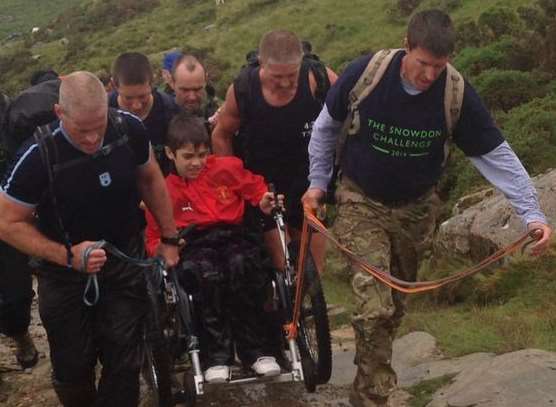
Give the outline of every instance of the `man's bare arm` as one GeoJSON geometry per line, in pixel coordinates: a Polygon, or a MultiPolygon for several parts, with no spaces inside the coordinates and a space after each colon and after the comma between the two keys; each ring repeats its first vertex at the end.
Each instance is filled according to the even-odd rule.
{"type": "Polygon", "coordinates": [[[225,102],[220,111],[217,124],[212,134],[212,144],[213,152],[217,155],[233,155],[232,139],[234,135],[240,127],[240,113],[235,96],[233,83],[228,89],[226,96],[225,102]]]}
{"type": "MultiPolygon", "coordinates": [[[[141,197],[153,215],[160,229],[162,236],[172,237],[176,235],[177,231],[175,221],[173,217],[173,211],[171,202],[164,179],[151,148],[149,161],[138,169],[138,178],[137,182],[141,197]]],[[[168,267],[172,267],[176,265],[179,259],[178,251],[178,247],[161,244],[158,249],[158,253],[164,257],[168,267]]]]}
{"type": "MultiPolygon", "coordinates": [[[[67,266],[68,258],[68,254],[64,245],[48,238],[38,230],[34,224],[34,209],[20,204],[10,199],[4,194],[0,194],[0,235],[0,239],[24,253],[33,256],[35,256],[61,266],[67,266]]],[[[87,271],[91,273],[99,272],[106,261],[106,255],[103,249],[94,249],[90,254],[87,265],[87,271]]],[[[79,270],[83,270],[83,250],[95,242],[85,241],[71,247],[72,256],[71,263],[72,268],[79,270]]]]}
{"type": "Polygon", "coordinates": [[[60,265],[67,265],[67,253],[65,247],[60,243],[50,240],[38,230],[34,224],[34,208],[22,205],[10,199],[4,194],[0,194],[0,234],[0,238],[7,243],[20,251],[29,255],[39,257],[60,265]]]}

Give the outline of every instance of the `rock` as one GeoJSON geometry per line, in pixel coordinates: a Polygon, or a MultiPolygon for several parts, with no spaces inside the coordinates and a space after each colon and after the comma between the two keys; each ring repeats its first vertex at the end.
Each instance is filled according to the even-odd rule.
{"type": "Polygon", "coordinates": [[[416,331],[408,334],[394,341],[393,348],[393,352],[392,365],[396,371],[405,369],[427,361],[438,359],[442,357],[440,352],[437,347],[435,338],[426,332],[416,331]]]}
{"type": "Polygon", "coordinates": [[[448,376],[455,375],[480,363],[491,360],[495,354],[487,353],[475,353],[457,358],[427,362],[411,367],[406,367],[402,370],[398,371],[398,380],[400,387],[410,387],[423,381],[448,376]]]}
{"type": "Polygon", "coordinates": [[[526,406],[545,407],[554,407],[556,403],[556,353],[533,349],[527,349],[494,357],[467,368],[454,379],[453,383],[439,390],[435,393],[433,402],[429,403],[427,407],[465,407],[469,406],[482,407],[522,407],[526,406]]]}
{"type": "MultiPolygon", "coordinates": [[[[456,205],[455,213],[459,213],[442,224],[436,237],[434,251],[436,257],[463,256],[476,261],[480,260],[512,242],[524,233],[524,226],[521,220],[514,212],[509,203],[501,193],[488,190],[462,198],[456,205]],[[466,207],[482,197],[486,199],[466,207]]],[[[551,224],[556,223],[556,169],[550,171],[533,179],[537,190],[541,206],[551,224]]]]}

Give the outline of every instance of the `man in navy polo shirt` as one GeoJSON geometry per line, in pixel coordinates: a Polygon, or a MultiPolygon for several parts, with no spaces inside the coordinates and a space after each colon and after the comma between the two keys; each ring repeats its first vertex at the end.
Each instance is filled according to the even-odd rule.
{"type": "MultiPolygon", "coordinates": [[[[415,282],[419,261],[426,248],[430,247],[439,201],[435,188],[444,168],[448,128],[444,110],[444,102],[447,62],[454,49],[455,33],[449,16],[439,10],[428,10],[416,14],[409,23],[405,49],[396,53],[375,89],[360,102],[358,112],[359,130],[356,135],[348,135],[341,159],[342,176],[337,193],[337,217],[333,229],[340,241],[360,257],[399,278],[415,282]]],[[[396,385],[396,375],[391,366],[392,342],[404,312],[404,298],[362,271],[346,265],[346,273],[350,273],[357,307],[352,319],[356,337],[356,356],[357,372],[350,397],[352,405],[358,407],[384,406],[396,385]]],[[[542,237],[532,248],[533,255],[541,254],[547,247],[552,232],[538,204],[536,193],[525,170],[497,127],[475,91],[466,81],[461,114],[452,134],[452,139],[484,176],[506,195],[529,229],[541,229],[542,237]]],[[[323,109],[314,125],[309,147],[310,163],[310,186],[303,199],[315,208],[322,199],[331,176],[336,145],[343,123],[347,119],[351,91],[373,56],[367,55],[352,62],[330,91],[323,109]]]]}
{"type": "MultiPolygon", "coordinates": [[[[138,403],[140,370],[142,363],[142,328],[148,305],[144,271],[110,256],[102,249],[93,249],[84,265],[84,251],[96,241],[107,240],[129,255],[137,258],[144,254],[141,217],[137,209],[141,198],[154,214],[166,238],[177,238],[171,206],[162,175],[156,162],[143,124],[132,114],[109,111],[103,84],[90,72],[76,72],[62,78],[59,99],[54,111],[60,120],[59,124],[40,146],[33,138],[22,147],[1,185],[0,202],[0,238],[23,253],[43,259],[38,271],[39,295],[39,312],[48,336],[53,374],[53,386],[64,407],[110,406],[135,407],[138,403]],[[97,275],[101,292],[98,303],[91,307],[86,306],[82,298],[87,279],[83,270],[97,275]],[[97,390],[95,384],[95,367],[99,359],[103,367],[97,390]],[[45,160],[42,145],[51,158],[45,160]],[[48,168],[52,169],[53,180],[49,181],[48,168]]],[[[178,260],[177,247],[164,244],[159,252],[171,268],[178,260]]]]}
{"type": "Polygon", "coordinates": [[[170,164],[163,151],[169,122],[179,109],[171,96],[157,90],[153,86],[153,79],[154,75],[152,67],[147,57],[140,53],[130,52],[119,55],[113,63],[112,74],[112,79],[114,90],[109,97],[109,106],[131,112],[141,119],[146,128],[157,159],[164,175],[168,174],[170,164]]]}

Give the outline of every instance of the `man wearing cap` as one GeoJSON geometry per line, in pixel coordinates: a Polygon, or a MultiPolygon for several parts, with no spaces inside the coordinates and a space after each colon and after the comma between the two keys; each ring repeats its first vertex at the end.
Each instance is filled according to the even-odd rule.
{"type": "Polygon", "coordinates": [[[177,50],[166,53],[163,58],[162,63],[161,75],[164,82],[163,86],[159,89],[172,96],[175,96],[175,93],[173,89],[171,84],[172,80],[172,69],[174,64],[176,60],[180,58],[184,54],[180,51],[177,50]]]}

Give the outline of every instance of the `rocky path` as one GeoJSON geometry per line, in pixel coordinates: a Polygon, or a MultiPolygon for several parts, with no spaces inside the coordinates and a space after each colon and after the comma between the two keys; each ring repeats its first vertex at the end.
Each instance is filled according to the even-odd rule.
{"type": "MultiPolygon", "coordinates": [[[[479,353],[453,359],[444,359],[437,348],[435,339],[424,332],[415,332],[395,341],[393,365],[398,373],[401,387],[389,405],[396,407],[408,407],[411,396],[404,389],[427,380],[448,377],[446,384],[437,390],[431,401],[421,405],[425,407],[556,407],[556,354],[540,350],[531,349],[500,355],[479,353]]],[[[208,394],[197,404],[201,407],[224,406],[233,407],[349,407],[347,396],[355,371],[353,363],[354,347],[351,328],[334,331],[334,370],[330,383],[317,389],[317,393],[307,394],[302,384],[286,383],[220,387],[208,394]]],[[[32,332],[41,355],[39,363],[32,371],[23,372],[19,370],[11,351],[5,339],[0,340],[0,372],[2,379],[0,386],[0,405],[12,407],[54,407],[59,405],[50,385],[50,367],[47,355],[48,351],[46,336],[36,316],[36,305],[34,305],[32,332]]]]}

